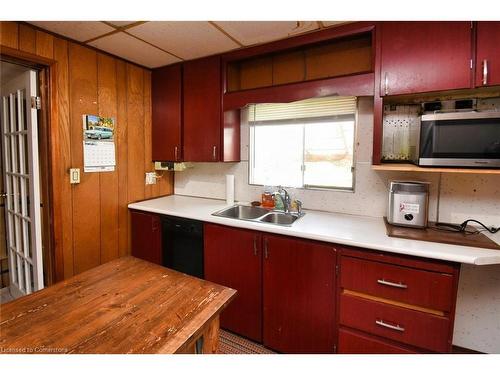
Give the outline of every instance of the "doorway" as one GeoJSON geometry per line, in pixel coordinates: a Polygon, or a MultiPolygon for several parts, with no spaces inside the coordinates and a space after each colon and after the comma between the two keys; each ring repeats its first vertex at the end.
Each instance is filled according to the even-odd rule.
{"type": "Polygon", "coordinates": [[[0,298],[2,303],[31,293],[44,288],[42,229],[42,206],[40,178],[39,132],[38,128],[39,112],[39,87],[38,71],[29,67],[0,60],[0,136],[1,140],[0,145],[1,156],[0,160],[0,256],[2,279],[0,298]]]}

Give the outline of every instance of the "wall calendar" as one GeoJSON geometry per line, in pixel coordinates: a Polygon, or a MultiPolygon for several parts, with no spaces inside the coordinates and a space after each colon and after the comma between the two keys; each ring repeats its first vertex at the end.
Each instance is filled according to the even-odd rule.
{"type": "Polygon", "coordinates": [[[108,118],[92,115],[83,115],[83,145],[84,167],[84,172],[103,172],[114,171],[116,163],[115,156],[115,143],[114,139],[115,127],[115,122],[113,118],[108,118]]]}

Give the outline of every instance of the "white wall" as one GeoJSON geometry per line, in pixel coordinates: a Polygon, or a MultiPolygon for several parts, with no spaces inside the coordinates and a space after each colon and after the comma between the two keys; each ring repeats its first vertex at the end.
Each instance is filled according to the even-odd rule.
{"type": "MultiPolygon", "coordinates": [[[[378,217],[385,216],[389,181],[395,179],[423,180],[431,182],[430,206],[429,220],[436,220],[439,173],[404,173],[377,171],[371,170],[373,115],[372,98],[360,98],[358,108],[357,141],[355,155],[356,160],[355,185],[355,193],[314,190],[288,189],[292,195],[303,202],[304,208],[378,217]]],[[[454,339],[455,345],[490,353],[500,353],[500,265],[498,266],[462,266],[457,304],[454,339]]],[[[441,183],[439,219],[446,222],[459,222],[472,217],[490,225],[500,225],[500,175],[473,175],[441,174],[441,183]]],[[[260,199],[262,187],[248,185],[248,125],[242,120],[241,151],[241,163],[196,163],[193,168],[175,174],[175,194],[225,199],[225,174],[235,174],[235,200],[247,202],[260,199]]],[[[500,243],[500,232],[494,238],[500,243]]]]}

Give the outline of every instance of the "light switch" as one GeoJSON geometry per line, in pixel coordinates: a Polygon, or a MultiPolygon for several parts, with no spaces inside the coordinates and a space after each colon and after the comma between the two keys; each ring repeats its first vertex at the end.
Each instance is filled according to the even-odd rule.
{"type": "Polygon", "coordinates": [[[70,184],[79,184],[80,182],[80,169],[78,168],[71,168],[70,171],[70,184]]]}

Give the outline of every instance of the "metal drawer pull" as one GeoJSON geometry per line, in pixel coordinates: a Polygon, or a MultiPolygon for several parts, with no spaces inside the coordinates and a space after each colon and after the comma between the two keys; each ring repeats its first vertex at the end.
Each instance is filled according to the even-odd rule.
{"type": "Polygon", "coordinates": [[[405,328],[400,326],[401,325],[394,325],[387,323],[382,320],[376,320],[375,323],[380,326],[394,330],[401,332],[405,332],[405,328]]]}
{"type": "Polygon", "coordinates": [[[177,162],[178,158],[178,148],[176,145],[174,148],[174,158],[177,162]]]}
{"type": "Polygon", "coordinates": [[[385,279],[378,279],[377,281],[378,283],[383,285],[390,286],[398,288],[405,289],[407,288],[407,285],[402,283],[403,282],[396,283],[384,280],[385,279]]]}
{"type": "Polygon", "coordinates": [[[213,146],[213,160],[217,160],[217,146],[213,146]]]}
{"type": "Polygon", "coordinates": [[[483,60],[483,85],[487,85],[488,83],[488,62],[485,58],[485,60],[483,60]]]}
{"type": "Polygon", "coordinates": [[[257,236],[254,236],[253,247],[255,257],[257,254],[257,236]]]}
{"type": "Polygon", "coordinates": [[[384,91],[385,95],[388,95],[389,90],[388,85],[388,77],[387,73],[385,73],[384,80],[384,91]]]}

